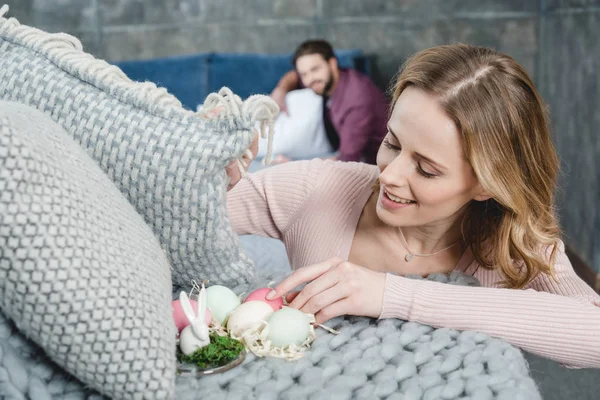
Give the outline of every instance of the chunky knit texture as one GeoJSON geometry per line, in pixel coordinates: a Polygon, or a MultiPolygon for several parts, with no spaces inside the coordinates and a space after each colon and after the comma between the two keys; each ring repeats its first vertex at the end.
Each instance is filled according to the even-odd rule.
{"type": "MultiPolygon", "coordinates": [[[[506,342],[478,332],[441,329],[397,319],[380,320],[358,317],[344,317],[329,321],[326,325],[340,331],[338,336],[317,328],[317,338],[302,359],[293,362],[270,358],[258,358],[250,353],[242,365],[222,374],[197,378],[178,377],[176,391],[178,399],[221,399],[225,398],[248,399],[385,399],[458,399],[462,398],[485,399],[541,399],[538,389],[529,374],[527,363],[519,350],[506,342]]],[[[469,286],[478,285],[477,279],[460,273],[447,275],[432,275],[427,279],[451,285],[469,286]]],[[[257,280],[256,286],[241,285],[233,290],[237,293],[247,292],[256,287],[264,287],[270,279],[257,280]]]]}
{"type": "MultiPolygon", "coordinates": [[[[173,394],[175,379],[175,329],[172,320],[170,267],[162,249],[149,227],[92,159],[72,140],[71,136],[44,114],[24,105],[0,101],[0,314],[5,313],[21,332],[39,345],[51,359],[86,384],[112,397],[128,399],[167,399],[173,394]]],[[[20,357],[9,351],[11,340],[2,345],[3,375],[0,384],[35,392],[42,381],[22,377],[20,357]]],[[[4,339],[18,333],[2,316],[3,326],[0,335],[4,339]]],[[[41,358],[43,353],[38,350],[30,355],[41,358]]]]}
{"type": "Polygon", "coordinates": [[[238,238],[232,231],[226,215],[225,202],[227,183],[225,168],[232,160],[239,159],[251,143],[255,122],[271,122],[277,109],[273,101],[261,95],[244,101],[227,91],[209,96],[208,102],[214,107],[223,107],[223,111],[214,118],[205,119],[183,109],[179,101],[165,91],[148,82],[142,83],[131,82],[120,70],[83,52],[81,44],[76,38],[63,34],[49,34],[2,17],[7,10],[6,5],[0,13],[0,98],[26,104],[44,112],[61,125],[92,157],[145,219],[155,233],[173,265],[173,281],[186,284],[200,275],[214,283],[235,284],[248,281],[252,274],[252,264],[240,248],[238,238]]]}
{"type": "MultiPolygon", "coordinates": [[[[440,329],[396,319],[376,320],[366,318],[349,317],[332,319],[326,324],[341,332],[337,336],[317,328],[317,338],[301,360],[291,362],[272,358],[258,358],[249,353],[243,364],[225,373],[200,378],[177,376],[175,396],[178,400],[219,399],[373,399],[519,399],[535,400],[542,399],[530,375],[526,361],[520,351],[506,342],[477,332],[440,329]]],[[[16,398],[50,399],[49,394],[59,398],[100,399],[76,381],[70,379],[56,366],[40,355],[32,345],[0,317],[0,376],[9,377],[0,383],[0,389],[16,398]]],[[[268,252],[278,247],[263,238],[254,238],[252,246],[262,250],[255,261],[261,272],[254,283],[233,288],[236,293],[248,292],[254,288],[263,287],[271,280],[280,280],[284,275],[273,275],[272,255],[268,252]]],[[[476,279],[460,273],[453,273],[448,276],[435,274],[427,279],[453,285],[477,285],[476,279]]],[[[284,269],[285,260],[277,258],[280,271],[284,269]]]]}

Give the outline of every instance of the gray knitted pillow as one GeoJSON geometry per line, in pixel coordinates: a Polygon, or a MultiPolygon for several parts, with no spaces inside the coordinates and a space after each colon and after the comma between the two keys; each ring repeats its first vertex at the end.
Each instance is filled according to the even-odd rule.
{"type": "Polygon", "coordinates": [[[175,370],[175,326],[164,321],[172,321],[170,268],[163,251],[148,226],[96,164],[71,138],[69,134],[45,115],[25,105],[1,101],[0,106],[0,310],[15,322],[20,331],[40,345],[53,360],[86,384],[112,397],[123,398],[170,398],[174,392],[175,370]]]}
{"type": "Polygon", "coordinates": [[[183,109],[177,99],[153,84],[131,82],[118,68],[84,53],[79,40],[64,34],[48,34],[33,28],[20,25],[15,19],[2,18],[6,7],[0,11],[0,98],[25,103],[48,114],[66,130],[96,161],[153,229],[173,265],[173,281],[188,285],[191,279],[209,279],[214,283],[233,285],[249,281],[252,273],[252,263],[243,252],[227,218],[225,201],[227,182],[225,167],[229,162],[242,156],[252,140],[255,121],[272,119],[277,110],[274,102],[263,96],[251,98],[244,102],[229,93],[214,94],[206,100],[213,106],[222,105],[224,110],[217,119],[205,120],[183,109]]]}

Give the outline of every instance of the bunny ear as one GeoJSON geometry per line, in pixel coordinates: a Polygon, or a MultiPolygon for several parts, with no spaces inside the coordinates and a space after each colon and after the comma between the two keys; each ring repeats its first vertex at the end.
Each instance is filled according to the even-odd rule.
{"type": "Polygon", "coordinates": [[[199,332],[197,332],[198,335],[200,339],[205,341],[208,340],[209,340],[209,332],[208,327],[203,321],[202,325],[199,328],[199,332]]]}
{"type": "Polygon", "coordinates": [[[202,320],[203,321],[205,320],[207,305],[207,292],[203,282],[198,298],[198,318],[202,320]]]}
{"type": "Polygon", "coordinates": [[[180,300],[180,304],[183,311],[190,323],[196,319],[196,317],[192,306],[188,296],[186,292],[185,291],[181,291],[179,298],[180,300]]]}

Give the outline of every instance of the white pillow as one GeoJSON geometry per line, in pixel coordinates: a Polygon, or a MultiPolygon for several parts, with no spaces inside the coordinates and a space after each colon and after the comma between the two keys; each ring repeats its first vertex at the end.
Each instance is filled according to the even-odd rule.
{"type": "MultiPolygon", "coordinates": [[[[274,125],[275,133],[273,140],[273,155],[283,155],[292,159],[309,159],[330,154],[334,151],[327,138],[323,121],[322,108],[323,98],[315,93],[311,88],[290,91],[286,97],[286,105],[289,113],[281,113],[276,120],[274,125]]],[[[260,138],[258,158],[264,158],[266,154],[268,145],[267,140],[260,138]]]]}

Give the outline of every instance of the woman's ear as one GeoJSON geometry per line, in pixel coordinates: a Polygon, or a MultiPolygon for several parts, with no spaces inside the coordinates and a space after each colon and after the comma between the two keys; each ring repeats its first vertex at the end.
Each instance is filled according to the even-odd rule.
{"type": "Polygon", "coordinates": [[[476,201],[484,201],[488,200],[493,197],[492,196],[482,189],[479,193],[475,195],[473,199],[476,201]]]}
{"type": "Polygon", "coordinates": [[[475,195],[473,196],[473,200],[478,201],[484,201],[488,200],[493,197],[491,196],[493,195],[488,194],[486,190],[484,189],[480,183],[478,183],[474,191],[475,195]]]}
{"type": "Polygon", "coordinates": [[[484,201],[489,200],[492,196],[488,194],[485,191],[474,197],[474,200],[479,201],[484,201]]]}

